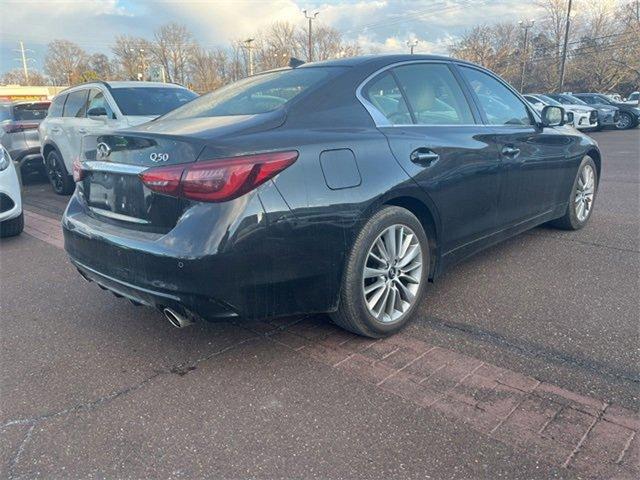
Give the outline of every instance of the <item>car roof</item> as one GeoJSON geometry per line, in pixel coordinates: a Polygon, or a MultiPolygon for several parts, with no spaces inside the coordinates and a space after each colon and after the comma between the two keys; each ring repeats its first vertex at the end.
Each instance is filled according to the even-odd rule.
{"type": "Polygon", "coordinates": [[[351,67],[373,63],[380,64],[380,66],[407,61],[414,61],[427,60],[454,61],[473,65],[471,62],[455,59],[451,57],[438,55],[408,54],[372,54],[345,58],[306,63],[296,68],[305,68],[323,66],[340,66],[351,67]]]}
{"type": "Polygon", "coordinates": [[[60,92],[56,96],[74,91],[78,89],[99,85],[105,86],[109,89],[128,88],[143,88],[147,87],[168,88],[187,88],[183,86],[175,83],[169,83],[145,81],[91,81],[72,86],[60,92]]]}

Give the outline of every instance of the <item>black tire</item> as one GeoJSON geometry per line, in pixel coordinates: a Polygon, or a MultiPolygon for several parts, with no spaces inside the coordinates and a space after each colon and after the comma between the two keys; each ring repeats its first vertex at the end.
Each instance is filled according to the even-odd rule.
{"type": "Polygon", "coordinates": [[[568,201],[567,208],[563,216],[549,223],[558,229],[570,230],[578,230],[584,227],[588,222],[593,212],[593,208],[597,194],[598,186],[598,172],[594,161],[590,156],[585,156],[582,161],[577,171],[571,190],[568,201]],[[590,208],[586,217],[582,220],[578,218],[578,210],[576,198],[579,180],[584,168],[588,165],[592,168],[594,176],[593,199],[590,208]]]}
{"type": "Polygon", "coordinates": [[[48,154],[45,163],[46,174],[55,193],[59,195],[70,195],[75,190],[75,184],[72,177],[68,172],[65,166],[62,158],[58,152],[54,150],[48,154]]]}
{"type": "Polygon", "coordinates": [[[616,124],[616,129],[621,130],[631,129],[631,128],[635,127],[635,123],[633,117],[627,112],[621,112],[620,115],[619,120],[616,124]]]}
{"type": "Polygon", "coordinates": [[[24,226],[24,217],[22,212],[19,216],[9,220],[4,221],[0,223],[0,238],[4,238],[16,236],[20,234],[23,230],[24,226]]]}
{"type": "Polygon", "coordinates": [[[340,294],[338,310],[331,314],[332,321],[345,329],[360,335],[375,338],[384,337],[395,333],[404,327],[410,320],[423,295],[428,280],[430,257],[428,238],[419,220],[408,210],[395,206],[387,206],[376,212],[365,224],[356,239],[347,260],[340,294]],[[422,258],[421,272],[417,289],[412,302],[408,308],[397,318],[392,321],[384,322],[377,319],[369,310],[365,302],[364,283],[364,270],[370,250],[383,232],[395,225],[410,227],[418,241],[422,258]]]}

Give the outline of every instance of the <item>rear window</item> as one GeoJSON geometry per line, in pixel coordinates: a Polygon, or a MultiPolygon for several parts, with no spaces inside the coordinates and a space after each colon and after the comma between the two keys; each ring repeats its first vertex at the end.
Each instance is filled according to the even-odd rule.
{"type": "Polygon", "coordinates": [[[331,75],[344,70],[338,67],[312,67],[310,68],[291,69],[261,74],[246,78],[203,96],[187,105],[170,113],[164,118],[171,119],[182,119],[200,117],[209,117],[235,115],[250,115],[264,113],[278,109],[309,88],[331,75]]]}
{"type": "Polygon", "coordinates": [[[64,106],[67,95],[61,95],[54,98],[48,111],[48,117],[58,117],[62,116],[64,106]]]}
{"type": "Polygon", "coordinates": [[[43,120],[47,115],[48,109],[50,104],[47,102],[45,103],[19,104],[14,106],[14,117],[16,121],[43,120]]]}
{"type": "Polygon", "coordinates": [[[10,105],[0,105],[0,121],[12,120],[11,119],[11,110],[10,105]]]}
{"type": "Polygon", "coordinates": [[[139,116],[160,116],[185,104],[197,97],[196,93],[184,88],[156,87],[136,87],[126,88],[112,88],[111,93],[120,110],[124,115],[139,116]]]}

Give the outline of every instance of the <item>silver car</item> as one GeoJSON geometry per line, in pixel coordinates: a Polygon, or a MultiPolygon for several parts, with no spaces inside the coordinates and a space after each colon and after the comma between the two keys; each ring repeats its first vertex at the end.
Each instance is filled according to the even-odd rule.
{"type": "Polygon", "coordinates": [[[42,120],[46,117],[50,101],[29,101],[0,104],[0,143],[20,166],[21,170],[31,167],[38,168],[44,167],[40,149],[40,142],[38,128],[42,120]]]}

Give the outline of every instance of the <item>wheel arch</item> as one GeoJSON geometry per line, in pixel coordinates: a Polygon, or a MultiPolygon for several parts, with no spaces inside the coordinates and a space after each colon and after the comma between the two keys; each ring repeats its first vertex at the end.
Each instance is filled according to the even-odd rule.
{"type": "Polygon", "coordinates": [[[586,155],[587,155],[591,158],[592,158],[596,166],[598,183],[599,183],[601,176],[601,164],[602,160],[600,152],[597,148],[592,148],[587,151],[586,155]]]}
{"type": "Polygon", "coordinates": [[[60,156],[60,150],[54,142],[48,141],[43,144],[42,149],[42,154],[45,161],[47,157],[52,151],[56,151],[60,156]]]}

